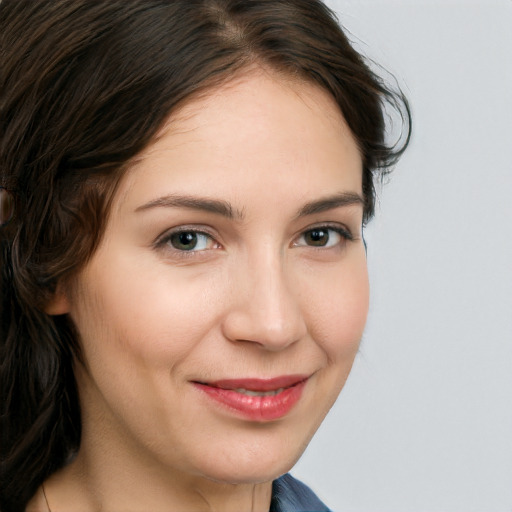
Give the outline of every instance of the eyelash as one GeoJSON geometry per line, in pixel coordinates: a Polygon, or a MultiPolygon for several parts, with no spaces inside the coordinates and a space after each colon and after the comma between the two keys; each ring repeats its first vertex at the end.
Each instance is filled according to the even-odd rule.
{"type": "MultiPolygon", "coordinates": [[[[293,243],[294,246],[298,247],[302,246],[314,248],[318,250],[336,248],[334,247],[343,246],[346,242],[355,240],[352,234],[347,228],[338,225],[325,224],[321,225],[315,226],[309,228],[302,232],[299,238],[302,239],[308,234],[310,234],[316,231],[319,232],[333,232],[340,237],[340,241],[336,242],[334,246],[320,245],[317,246],[308,244],[300,245],[296,242],[293,243]]],[[[328,241],[330,241],[331,235],[328,236],[328,241]]]]}
{"type": "MultiPolygon", "coordinates": [[[[301,232],[299,236],[295,238],[292,243],[292,247],[309,247],[318,250],[322,250],[333,249],[340,246],[344,246],[346,242],[354,240],[354,237],[348,229],[339,225],[325,224],[313,226],[301,232]],[[321,245],[316,246],[305,243],[299,243],[298,240],[302,239],[307,235],[316,231],[319,232],[323,231],[328,233],[333,232],[340,237],[340,241],[331,246],[321,245]]],[[[155,243],[156,248],[164,248],[170,250],[181,257],[194,257],[199,253],[216,248],[195,249],[195,246],[190,250],[176,248],[172,244],[173,237],[190,234],[206,237],[212,244],[220,246],[216,241],[213,235],[203,229],[183,226],[166,233],[157,239],[155,243]]],[[[329,235],[327,244],[332,236],[329,235]]]]}
{"type": "Polygon", "coordinates": [[[194,227],[183,226],[167,232],[156,240],[155,246],[158,248],[170,250],[181,257],[190,257],[196,255],[200,252],[203,252],[209,249],[191,250],[182,250],[172,246],[172,238],[182,235],[191,234],[198,236],[206,237],[211,243],[219,245],[215,240],[214,236],[207,231],[194,227]]]}

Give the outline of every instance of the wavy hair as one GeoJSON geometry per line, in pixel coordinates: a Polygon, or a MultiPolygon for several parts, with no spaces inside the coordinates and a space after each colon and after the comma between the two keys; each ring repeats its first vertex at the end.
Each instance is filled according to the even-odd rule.
{"type": "Polygon", "coordinates": [[[0,4],[0,185],[16,196],[16,217],[0,230],[0,344],[1,440],[0,507],[4,512],[21,511],[44,480],[70,459],[80,446],[80,410],[72,362],[80,357],[80,345],[73,325],[66,315],[53,317],[44,311],[59,282],[71,279],[90,258],[101,239],[117,184],[133,158],[152,142],[161,127],[183,103],[231,78],[256,62],[292,78],[319,84],[335,99],[358,144],[363,160],[364,219],[370,219],[375,209],[374,179],[391,167],[406,148],[410,134],[410,111],[406,100],[398,89],[387,86],[350,44],[332,12],[319,0],[3,0],[0,4]],[[389,105],[400,114],[405,129],[399,142],[386,140],[386,109],[389,105]]]}

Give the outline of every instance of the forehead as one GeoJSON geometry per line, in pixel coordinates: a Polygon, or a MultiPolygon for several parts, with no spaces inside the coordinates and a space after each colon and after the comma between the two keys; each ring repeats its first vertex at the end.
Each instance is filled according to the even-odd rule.
{"type": "Polygon", "coordinates": [[[302,196],[309,187],[313,192],[315,185],[324,182],[357,193],[361,191],[362,167],[360,153],[354,138],[333,98],[318,86],[305,82],[293,81],[257,68],[189,102],[172,115],[153,143],[140,155],[124,179],[120,191],[126,200],[136,189],[139,200],[149,199],[157,193],[170,192],[187,192],[189,187],[203,186],[203,194],[213,192],[221,186],[223,195],[229,189],[233,196],[241,196],[244,190],[250,190],[255,184],[266,181],[270,187],[290,187],[290,180],[300,179],[302,183],[302,196]]]}

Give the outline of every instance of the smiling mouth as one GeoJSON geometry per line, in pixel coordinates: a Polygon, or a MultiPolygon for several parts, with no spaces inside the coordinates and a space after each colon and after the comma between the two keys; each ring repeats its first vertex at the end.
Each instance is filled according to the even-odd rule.
{"type": "Polygon", "coordinates": [[[268,396],[275,395],[308,379],[310,375],[286,375],[267,379],[253,378],[225,379],[214,381],[195,381],[199,384],[221,389],[234,391],[253,396],[268,396]]]}
{"type": "Polygon", "coordinates": [[[309,376],[299,375],[285,376],[269,379],[231,379],[212,382],[204,382],[194,381],[193,384],[224,411],[240,416],[253,421],[267,421],[279,419],[289,413],[301,397],[309,376]]]}
{"type": "Polygon", "coordinates": [[[275,390],[271,391],[255,391],[242,388],[237,388],[232,391],[234,391],[249,396],[275,396],[283,391],[289,388],[279,388],[275,390]]]}

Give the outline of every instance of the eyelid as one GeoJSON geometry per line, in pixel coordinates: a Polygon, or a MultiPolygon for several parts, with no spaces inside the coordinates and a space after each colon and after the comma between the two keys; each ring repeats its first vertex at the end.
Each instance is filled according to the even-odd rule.
{"type": "MultiPolygon", "coordinates": [[[[214,233],[212,229],[204,225],[180,225],[173,228],[169,228],[159,235],[157,237],[153,243],[153,246],[158,249],[167,245],[171,237],[179,233],[190,232],[206,236],[213,240],[217,244],[221,245],[219,241],[216,233],[214,233]]],[[[203,251],[182,251],[169,247],[169,250],[173,250],[177,253],[182,253],[189,252],[187,253],[201,252],[203,251]]]]}
{"type": "Polygon", "coordinates": [[[294,241],[305,235],[307,233],[313,230],[318,229],[322,229],[335,231],[347,241],[352,241],[358,239],[352,233],[352,232],[346,225],[335,222],[320,222],[307,227],[303,229],[294,237],[294,241]]]}
{"type": "Polygon", "coordinates": [[[291,247],[312,249],[316,251],[326,251],[330,250],[341,249],[346,246],[346,244],[357,239],[357,238],[353,236],[351,230],[346,226],[342,224],[329,222],[323,222],[325,223],[320,223],[309,226],[301,231],[292,241],[291,247]],[[319,229],[317,230],[334,231],[340,239],[329,246],[329,238],[325,245],[319,245],[309,244],[302,240],[309,232],[319,229]]]}
{"type": "MultiPolygon", "coordinates": [[[[205,225],[199,225],[189,224],[187,225],[180,225],[167,229],[156,238],[152,245],[157,249],[161,249],[166,248],[167,250],[184,257],[190,256],[207,251],[204,249],[200,250],[182,251],[169,245],[170,238],[174,235],[185,232],[191,232],[203,235],[208,237],[222,248],[222,244],[219,241],[219,237],[216,231],[205,225]]],[[[332,230],[341,236],[342,240],[338,245],[358,239],[346,225],[336,222],[319,222],[306,227],[299,232],[293,239],[291,245],[293,247],[309,247],[315,249],[328,249],[331,247],[326,247],[303,244],[298,244],[297,241],[307,233],[313,230],[318,229],[332,230]]]]}

